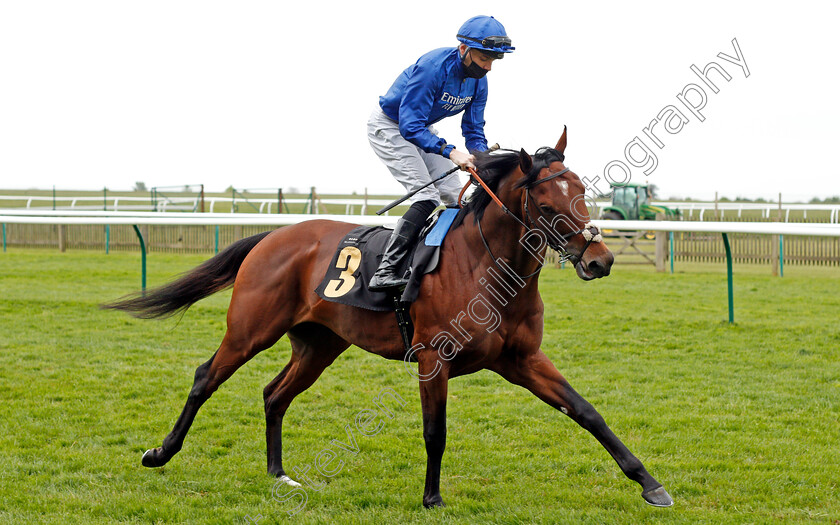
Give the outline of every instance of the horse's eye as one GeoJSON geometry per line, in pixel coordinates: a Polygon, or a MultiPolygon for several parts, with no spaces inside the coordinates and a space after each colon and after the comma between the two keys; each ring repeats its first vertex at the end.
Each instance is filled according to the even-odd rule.
{"type": "Polygon", "coordinates": [[[543,213],[550,214],[554,213],[554,211],[550,206],[546,205],[540,205],[540,209],[543,213]]]}

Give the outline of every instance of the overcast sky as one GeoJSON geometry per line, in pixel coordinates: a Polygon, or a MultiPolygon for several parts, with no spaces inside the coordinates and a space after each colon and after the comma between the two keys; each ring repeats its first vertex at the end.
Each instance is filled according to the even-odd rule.
{"type": "MultiPolygon", "coordinates": [[[[148,186],[204,184],[209,190],[316,186],[319,192],[402,193],[366,141],[365,124],[368,116],[397,75],[427,50],[456,45],[455,35],[462,22],[476,14],[493,15],[505,25],[517,51],[495,64],[490,74],[486,132],[489,141],[533,152],[540,146],[554,146],[565,124],[569,127],[568,166],[582,177],[603,177],[605,166],[617,160],[631,168],[632,180],[657,183],[663,195],[708,198],[720,195],[796,199],[840,194],[840,170],[836,153],[840,142],[840,76],[838,65],[840,9],[835,2],[567,2],[483,1],[478,10],[461,3],[218,1],[26,1],[0,2],[0,188],[131,189],[140,180],[148,186]],[[660,122],[652,131],[661,148],[643,130],[670,104],[688,119],[677,133],[669,134],[660,122]],[[625,147],[637,137],[658,159],[647,175],[625,158],[625,147]],[[701,86],[707,99],[700,119],[676,98],[690,84],[701,86]],[[689,67],[703,68],[715,61],[732,77],[728,82],[714,71],[708,75],[720,92],[714,93],[689,67]],[[742,67],[717,56],[738,57],[731,40],[736,39],[750,76],[742,67]]],[[[441,135],[464,150],[457,116],[439,124],[441,135]]],[[[689,87],[688,103],[697,105],[700,95],[689,87]]],[[[631,150],[637,161],[646,154],[639,145],[631,150]]]]}

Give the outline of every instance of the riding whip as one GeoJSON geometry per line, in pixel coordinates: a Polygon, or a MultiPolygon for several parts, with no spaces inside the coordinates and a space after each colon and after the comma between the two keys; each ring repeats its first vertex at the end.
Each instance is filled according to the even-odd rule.
{"type": "MultiPolygon", "coordinates": [[[[392,202],[376,212],[377,215],[381,215],[409,199],[422,190],[431,185],[443,179],[459,170],[460,166],[455,166],[438,177],[418,188],[411,191],[402,197],[392,202]]],[[[497,151],[500,147],[497,142],[486,151],[497,151]]]]}

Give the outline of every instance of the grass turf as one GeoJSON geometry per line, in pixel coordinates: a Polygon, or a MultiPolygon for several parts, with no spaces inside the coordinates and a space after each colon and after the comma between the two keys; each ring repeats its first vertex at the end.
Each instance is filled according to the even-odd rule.
{"type": "MultiPolygon", "coordinates": [[[[262,387],[281,370],[291,352],[286,338],[242,367],[201,409],[182,451],[162,470],[140,467],[141,452],[160,444],[183,406],[196,367],[211,356],[223,334],[229,291],[197,304],[179,321],[139,321],[117,312],[97,310],[97,304],[134,290],[139,282],[139,254],[15,250],[0,254],[0,496],[0,523],[247,523],[246,515],[265,523],[634,523],[652,520],[661,523],[836,523],[840,518],[840,463],[837,444],[840,433],[840,270],[788,266],[784,279],[770,277],[768,268],[735,266],[735,326],[728,325],[724,265],[677,265],[677,275],[657,274],[651,268],[616,266],[611,277],[584,284],[569,270],[545,269],[540,281],[547,312],[543,348],[574,387],[596,407],[613,429],[677,501],[672,509],[655,509],[642,502],[639,486],[626,479],[593,437],[527,392],[486,371],[450,382],[447,448],[443,463],[441,490],[448,507],[430,512],[420,506],[426,462],[417,386],[399,363],[387,361],[352,347],[293,403],[284,421],[284,466],[304,470],[333,439],[345,440],[345,428],[382,388],[391,387],[409,402],[374,437],[357,436],[358,455],[338,451],[344,467],[319,491],[305,485],[308,500],[305,509],[289,518],[293,503],[272,500],[273,480],[266,475],[262,387]]],[[[200,263],[202,256],[151,254],[149,285],[160,284],[200,263]]]]}

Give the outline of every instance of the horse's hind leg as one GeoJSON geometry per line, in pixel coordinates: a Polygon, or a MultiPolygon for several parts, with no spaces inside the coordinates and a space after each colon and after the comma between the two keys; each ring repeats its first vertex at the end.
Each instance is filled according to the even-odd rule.
{"type": "Polygon", "coordinates": [[[322,325],[308,324],[295,327],[289,331],[293,352],[289,362],[280,374],[265,387],[264,394],[266,421],[267,463],[268,473],[281,478],[286,476],[286,483],[297,485],[286,474],[282,465],[282,422],[286,411],[294,398],[313,384],[327,367],[345,350],[350,344],[322,325]]]}
{"type": "Polygon", "coordinates": [[[230,326],[219,348],[210,359],[196,369],[194,383],[184,407],[172,430],[163,441],[162,446],[145,452],[142,458],[142,464],[147,467],[160,467],[167,463],[181,448],[187,433],[199,409],[219,387],[226,380],[240,367],[258,353],[274,344],[282,334],[266,338],[256,339],[252,337],[245,337],[232,332],[230,326]]]}
{"type": "Polygon", "coordinates": [[[602,416],[579,394],[574,390],[542,351],[538,351],[530,356],[512,361],[500,362],[492,369],[511,382],[527,388],[543,401],[566,414],[582,427],[593,435],[611,455],[628,478],[640,484],[643,489],[642,497],[652,506],[667,507],[673,505],[673,500],[660,483],[648,473],[640,460],[636,458],[607,425],[602,416]]]}

